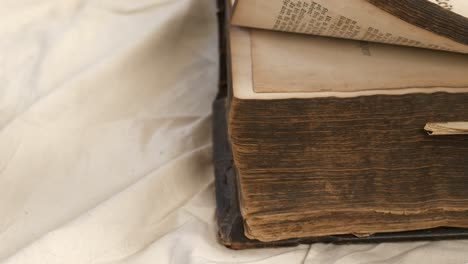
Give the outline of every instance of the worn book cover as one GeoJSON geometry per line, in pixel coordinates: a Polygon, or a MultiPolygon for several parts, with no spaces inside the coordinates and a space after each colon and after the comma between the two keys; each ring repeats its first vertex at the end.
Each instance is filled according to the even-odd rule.
{"type": "Polygon", "coordinates": [[[218,220],[221,241],[232,248],[289,245],[318,242],[367,242],[468,237],[468,140],[463,134],[468,116],[468,56],[463,54],[371,43],[231,27],[228,22],[221,28],[221,71],[220,94],[214,105],[214,134],[218,220]]]}

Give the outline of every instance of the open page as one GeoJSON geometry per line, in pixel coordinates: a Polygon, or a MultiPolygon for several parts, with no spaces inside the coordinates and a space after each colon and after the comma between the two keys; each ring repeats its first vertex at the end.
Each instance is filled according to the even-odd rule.
{"type": "MultiPolygon", "coordinates": [[[[336,0],[236,0],[232,22],[236,25],[308,34],[369,41],[426,48],[468,53],[468,45],[464,44],[409,23],[379,8],[365,0],[350,0],[346,1],[336,0]]],[[[429,0],[452,12],[459,15],[458,18],[463,22],[468,15],[468,0],[429,0]]],[[[439,8],[432,3],[427,2],[431,6],[439,8]]],[[[461,30],[466,32],[466,28],[461,30]]]]}
{"type": "Polygon", "coordinates": [[[234,95],[239,98],[249,98],[266,99],[300,97],[350,97],[364,95],[447,92],[452,93],[468,93],[468,55],[407,47],[305,35],[232,27],[231,32],[231,45],[234,95]]]}
{"type": "Polygon", "coordinates": [[[350,92],[364,90],[387,89],[398,89],[412,87],[445,87],[449,88],[468,87],[468,55],[415,48],[321,37],[315,37],[260,30],[252,30],[250,34],[251,39],[254,88],[256,92],[276,92],[280,91],[297,92],[307,91],[311,92],[330,91],[350,92]]]}

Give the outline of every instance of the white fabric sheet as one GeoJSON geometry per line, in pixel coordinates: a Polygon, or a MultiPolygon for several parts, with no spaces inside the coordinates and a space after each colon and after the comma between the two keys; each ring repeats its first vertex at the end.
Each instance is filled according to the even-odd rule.
{"type": "Polygon", "coordinates": [[[235,251],[224,248],[216,240],[214,189],[211,159],[211,103],[216,93],[218,68],[217,53],[217,33],[214,0],[0,0],[0,263],[159,263],[321,263],[468,263],[468,241],[423,242],[415,243],[340,246],[320,244],[293,248],[235,251]]]}

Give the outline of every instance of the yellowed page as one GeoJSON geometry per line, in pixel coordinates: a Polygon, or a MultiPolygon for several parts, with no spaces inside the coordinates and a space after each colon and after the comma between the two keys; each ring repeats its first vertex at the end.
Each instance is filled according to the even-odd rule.
{"type": "Polygon", "coordinates": [[[233,77],[234,97],[249,99],[272,99],[326,97],[348,97],[379,94],[431,93],[437,92],[468,93],[468,55],[430,50],[365,42],[319,37],[260,30],[250,30],[233,27],[231,33],[232,71],[233,77]]]}
{"type": "Polygon", "coordinates": [[[347,92],[377,89],[396,89],[413,87],[468,87],[468,55],[458,53],[454,53],[358,41],[291,34],[262,30],[252,30],[251,35],[254,91],[259,92],[305,92],[336,91],[347,92]]]}
{"type": "MultiPolygon", "coordinates": [[[[468,46],[438,35],[403,21],[369,3],[365,0],[237,0],[232,22],[236,25],[308,34],[369,41],[426,48],[437,49],[468,53],[468,46]]],[[[464,16],[468,13],[467,0],[444,0],[451,2],[446,8],[464,16]]],[[[442,0],[430,0],[438,3],[442,4],[442,0]]]]}

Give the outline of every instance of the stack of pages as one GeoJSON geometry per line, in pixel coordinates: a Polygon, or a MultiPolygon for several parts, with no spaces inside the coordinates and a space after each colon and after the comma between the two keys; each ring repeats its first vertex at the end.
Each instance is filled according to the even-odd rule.
{"type": "Polygon", "coordinates": [[[235,249],[319,242],[370,242],[433,239],[468,238],[468,1],[464,0],[239,0],[221,2],[221,92],[214,105],[215,115],[214,135],[219,235],[224,244],[235,249]]]}

